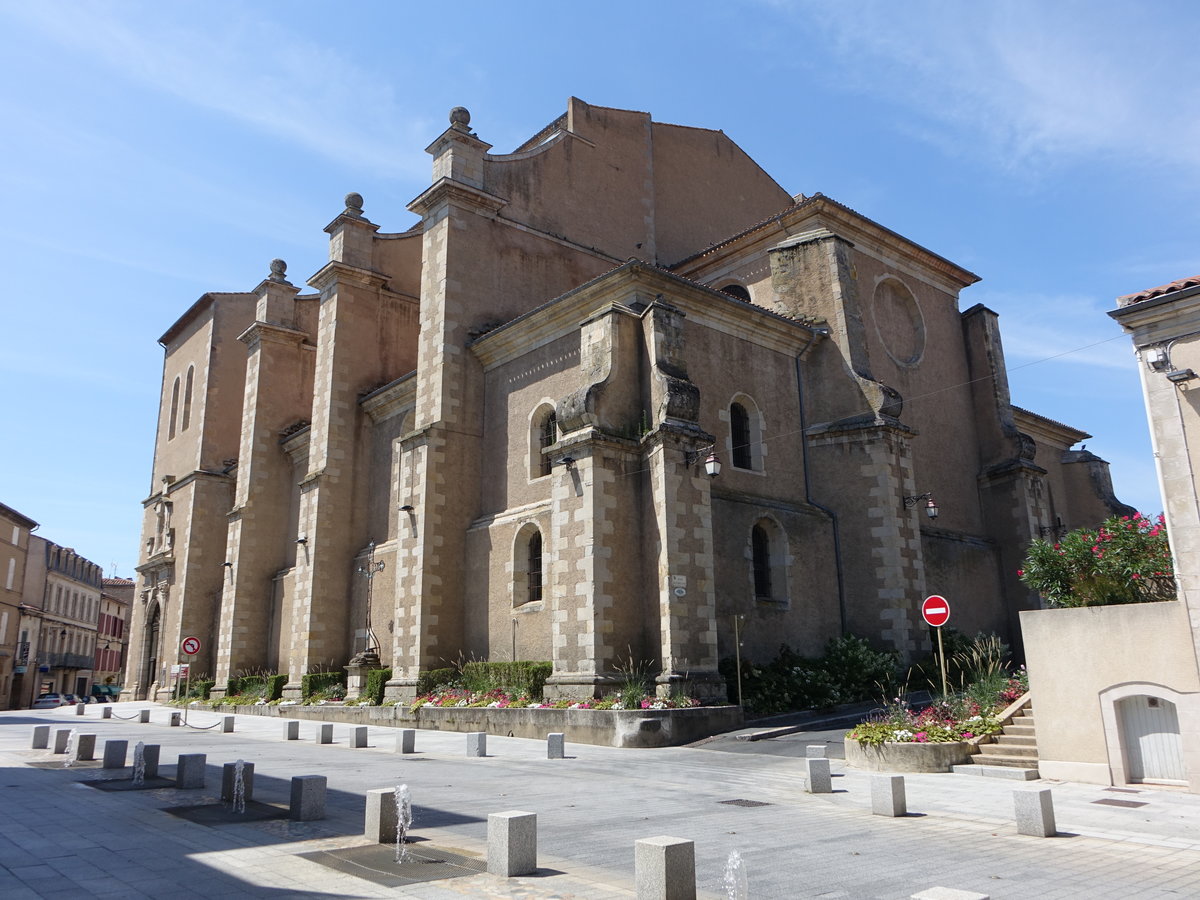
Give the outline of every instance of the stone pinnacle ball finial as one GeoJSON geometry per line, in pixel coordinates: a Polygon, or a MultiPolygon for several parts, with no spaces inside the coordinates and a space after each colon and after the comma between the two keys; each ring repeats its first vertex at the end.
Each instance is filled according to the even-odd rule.
{"type": "Polygon", "coordinates": [[[278,283],[287,283],[286,278],[287,263],[278,257],[270,261],[270,273],[269,280],[278,283]]]}
{"type": "Polygon", "coordinates": [[[465,128],[469,126],[471,118],[470,112],[464,107],[456,106],[449,112],[449,120],[452,125],[460,125],[465,128]]]}
{"type": "Polygon", "coordinates": [[[362,217],[363,213],[363,197],[358,192],[350,192],[345,197],[346,210],[344,214],[358,217],[362,217]]]}

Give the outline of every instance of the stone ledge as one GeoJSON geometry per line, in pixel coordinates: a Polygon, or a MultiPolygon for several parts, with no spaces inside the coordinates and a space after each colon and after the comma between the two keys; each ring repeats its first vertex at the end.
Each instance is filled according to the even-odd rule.
{"type": "Polygon", "coordinates": [[[995,766],[980,764],[953,765],[952,770],[955,774],[963,774],[1023,781],[1037,780],[1040,776],[1037,769],[1002,766],[995,766]]]}
{"type": "Polygon", "coordinates": [[[285,719],[316,720],[349,724],[461,732],[486,732],[491,734],[544,740],[549,733],[564,733],[566,742],[626,748],[650,748],[682,745],[743,727],[743,715],[740,706],[725,706],[653,710],[613,710],[522,708],[451,708],[423,707],[414,713],[404,706],[264,706],[237,706],[233,711],[240,715],[258,715],[285,719]]]}

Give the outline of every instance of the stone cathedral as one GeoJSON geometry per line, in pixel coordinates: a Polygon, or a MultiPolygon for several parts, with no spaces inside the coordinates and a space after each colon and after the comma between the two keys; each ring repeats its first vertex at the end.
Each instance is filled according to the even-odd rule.
{"type": "Polygon", "coordinates": [[[782,644],[817,655],[828,638],[849,632],[908,657],[929,646],[918,605],[931,592],[952,600],[952,627],[1019,640],[1016,613],[1038,604],[1015,575],[1028,541],[1120,513],[1105,461],[1073,446],[1088,434],[1011,404],[996,313],[978,304],[960,311],[959,293],[978,276],[824,195],[790,195],[721,131],[659,123],[646,113],[598,107],[570,98],[566,112],[509,154],[493,154],[461,107],[431,145],[432,179],[396,232],[371,220],[395,218],[352,193],[328,227],[329,261],[298,288],[279,259],[252,291],[203,294],[165,333],[163,387],[130,636],[126,697],[164,697],[185,635],[202,640],[191,672],[217,678],[266,670],[289,675],[285,696],[298,697],[302,674],[357,664],[391,666],[388,698],[413,698],[418,672],[472,658],[553,660],[548,697],[603,695],[622,667],[649,662],[661,693],[680,687],[703,699],[725,696],[717,661],[733,654],[736,623],[746,657],[768,660],[782,644]]]}

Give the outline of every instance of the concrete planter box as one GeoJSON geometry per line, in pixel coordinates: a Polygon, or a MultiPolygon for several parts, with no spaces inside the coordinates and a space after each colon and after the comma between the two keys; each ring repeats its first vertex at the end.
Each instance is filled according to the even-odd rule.
{"type": "Polygon", "coordinates": [[[564,733],[565,741],[623,748],[649,748],[681,745],[742,727],[743,715],[740,706],[725,706],[662,710],[614,710],[519,708],[449,708],[423,707],[413,713],[403,706],[264,706],[236,706],[235,713],[242,715],[258,715],[289,719],[314,720],[360,725],[403,727],[461,732],[485,732],[496,735],[543,739],[550,733],[564,733]]]}
{"type": "Polygon", "coordinates": [[[974,749],[966,742],[926,743],[886,743],[878,745],[863,745],[851,738],[845,738],[845,756],[847,764],[853,767],[880,772],[949,773],[952,766],[966,763],[974,749]]]}

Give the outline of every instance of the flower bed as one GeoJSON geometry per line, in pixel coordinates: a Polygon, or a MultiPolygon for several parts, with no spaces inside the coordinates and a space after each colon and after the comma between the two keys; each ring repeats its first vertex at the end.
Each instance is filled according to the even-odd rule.
{"type": "Polygon", "coordinates": [[[654,696],[628,697],[616,694],[599,699],[545,701],[522,695],[515,696],[499,689],[482,692],[474,692],[459,688],[450,688],[418,697],[411,707],[413,711],[427,707],[432,708],[557,709],[634,710],[689,709],[700,706],[700,702],[693,698],[681,696],[662,698],[654,696]]]}
{"type": "Polygon", "coordinates": [[[889,772],[938,773],[949,772],[954,765],[959,765],[967,762],[973,749],[967,741],[949,741],[924,743],[902,742],[889,742],[866,744],[847,736],[845,743],[845,757],[847,765],[872,771],[889,772]]]}

